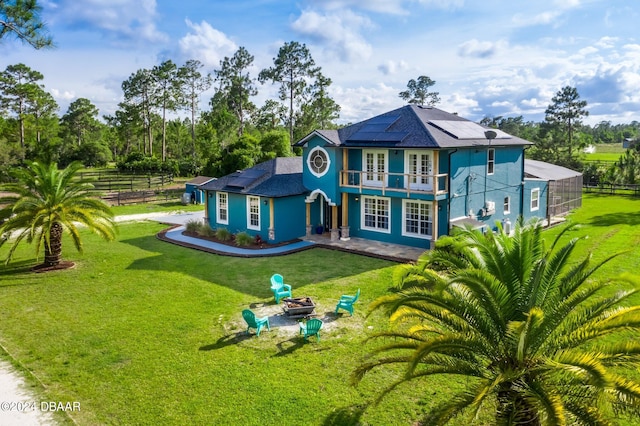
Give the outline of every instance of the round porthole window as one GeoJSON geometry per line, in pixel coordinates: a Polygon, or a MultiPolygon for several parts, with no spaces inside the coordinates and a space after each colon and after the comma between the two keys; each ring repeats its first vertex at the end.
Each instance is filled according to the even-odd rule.
{"type": "Polygon", "coordinates": [[[316,147],[310,151],[308,158],[308,166],[311,172],[314,176],[319,177],[323,176],[328,170],[329,165],[330,161],[328,154],[324,149],[320,147],[316,147]]]}

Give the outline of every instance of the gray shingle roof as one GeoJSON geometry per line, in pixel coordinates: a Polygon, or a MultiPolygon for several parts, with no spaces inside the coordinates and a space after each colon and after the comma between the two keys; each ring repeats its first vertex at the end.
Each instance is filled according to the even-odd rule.
{"type": "Polygon", "coordinates": [[[507,134],[498,130],[488,128],[458,116],[433,107],[423,107],[415,105],[408,105],[337,130],[319,130],[312,133],[296,144],[302,146],[314,135],[324,138],[328,143],[349,147],[421,148],[452,148],[493,145],[498,146],[531,145],[529,141],[507,134]],[[484,130],[494,130],[497,134],[496,138],[489,141],[484,134],[484,130]]]}
{"type": "Polygon", "coordinates": [[[206,183],[210,181],[215,178],[204,176],[198,176],[186,182],[186,184],[199,185],[206,183]]]}
{"type": "Polygon", "coordinates": [[[302,185],[302,157],[279,157],[264,162],[245,170],[235,172],[204,184],[200,188],[209,191],[220,191],[267,197],[282,197],[303,194],[309,191],[302,185]]]}

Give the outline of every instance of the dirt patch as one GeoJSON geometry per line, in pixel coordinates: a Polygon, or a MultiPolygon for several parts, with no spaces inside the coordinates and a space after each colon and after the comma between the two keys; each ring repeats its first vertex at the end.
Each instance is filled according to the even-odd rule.
{"type": "MultiPolygon", "coordinates": [[[[272,331],[280,330],[288,335],[299,333],[299,322],[304,320],[301,318],[291,318],[285,313],[282,305],[276,305],[260,303],[253,303],[248,307],[259,317],[268,316],[272,331]]],[[[310,318],[316,318],[323,321],[323,331],[330,331],[338,327],[361,327],[361,320],[355,320],[347,315],[348,321],[338,321],[345,316],[342,313],[336,314],[332,311],[328,311],[325,307],[317,307],[314,313],[310,318]]],[[[242,328],[247,326],[241,319],[236,323],[232,323],[232,328],[242,328]]]]}
{"type": "Polygon", "coordinates": [[[42,264],[32,267],[31,271],[38,273],[50,272],[55,271],[70,269],[75,267],[77,265],[71,261],[62,261],[56,265],[48,265],[42,264]]]}

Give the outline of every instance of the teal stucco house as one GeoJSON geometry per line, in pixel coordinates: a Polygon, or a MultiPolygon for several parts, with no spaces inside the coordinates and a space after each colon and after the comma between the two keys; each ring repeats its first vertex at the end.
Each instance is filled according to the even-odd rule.
{"type": "Polygon", "coordinates": [[[232,232],[245,231],[274,243],[321,233],[334,240],[355,237],[430,249],[439,237],[449,234],[454,225],[493,229],[498,221],[509,227],[519,216],[547,218],[549,183],[543,176],[527,177],[525,170],[525,149],[532,143],[497,130],[488,128],[437,108],[409,105],[337,130],[317,130],[296,143],[303,151],[302,157],[278,158],[209,182],[200,187],[206,192],[206,217],[212,228],[226,227],[232,232]]]}

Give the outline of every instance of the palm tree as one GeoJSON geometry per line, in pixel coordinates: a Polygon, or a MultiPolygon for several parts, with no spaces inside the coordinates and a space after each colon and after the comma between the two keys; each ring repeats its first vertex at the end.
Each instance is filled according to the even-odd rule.
{"type": "Polygon", "coordinates": [[[635,291],[619,291],[612,295],[597,297],[610,284],[595,282],[591,279],[592,274],[616,255],[593,265],[589,257],[582,260],[571,259],[578,239],[572,239],[562,246],[559,241],[569,226],[556,239],[550,248],[546,250],[539,222],[517,222],[512,236],[506,235],[499,226],[497,233],[465,230],[458,236],[444,239],[416,265],[400,269],[397,276],[403,284],[397,293],[385,296],[374,302],[373,309],[387,308],[392,325],[391,331],[375,334],[371,339],[394,338],[373,351],[372,360],[362,363],[352,375],[356,384],[372,369],[395,364],[406,365],[406,372],[400,379],[381,392],[380,399],[403,383],[436,375],[466,377],[466,388],[461,393],[452,395],[426,415],[422,422],[429,425],[445,424],[458,415],[485,413],[495,414],[495,425],[520,425],[609,424],[613,414],[640,415],[640,384],[622,374],[618,368],[637,365],[640,360],[640,344],[637,340],[640,323],[640,306],[621,306],[635,291]]]}
{"type": "Polygon", "coordinates": [[[67,168],[59,170],[56,164],[44,164],[33,162],[24,167],[11,170],[11,175],[16,181],[0,185],[0,192],[5,192],[4,196],[0,197],[0,233],[3,237],[0,241],[0,247],[8,242],[12,244],[5,262],[10,262],[19,243],[26,238],[27,243],[36,242],[36,255],[40,254],[40,249],[44,245],[44,266],[54,266],[60,264],[62,255],[62,236],[65,231],[69,233],[78,251],[82,253],[82,244],[78,227],[82,225],[108,240],[114,240],[116,230],[113,215],[108,205],[101,200],[90,196],[88,190],[94,188],[92,184],[78,176],[78,172],[83,166],[77,162],[70,164],[67,168]]]}

